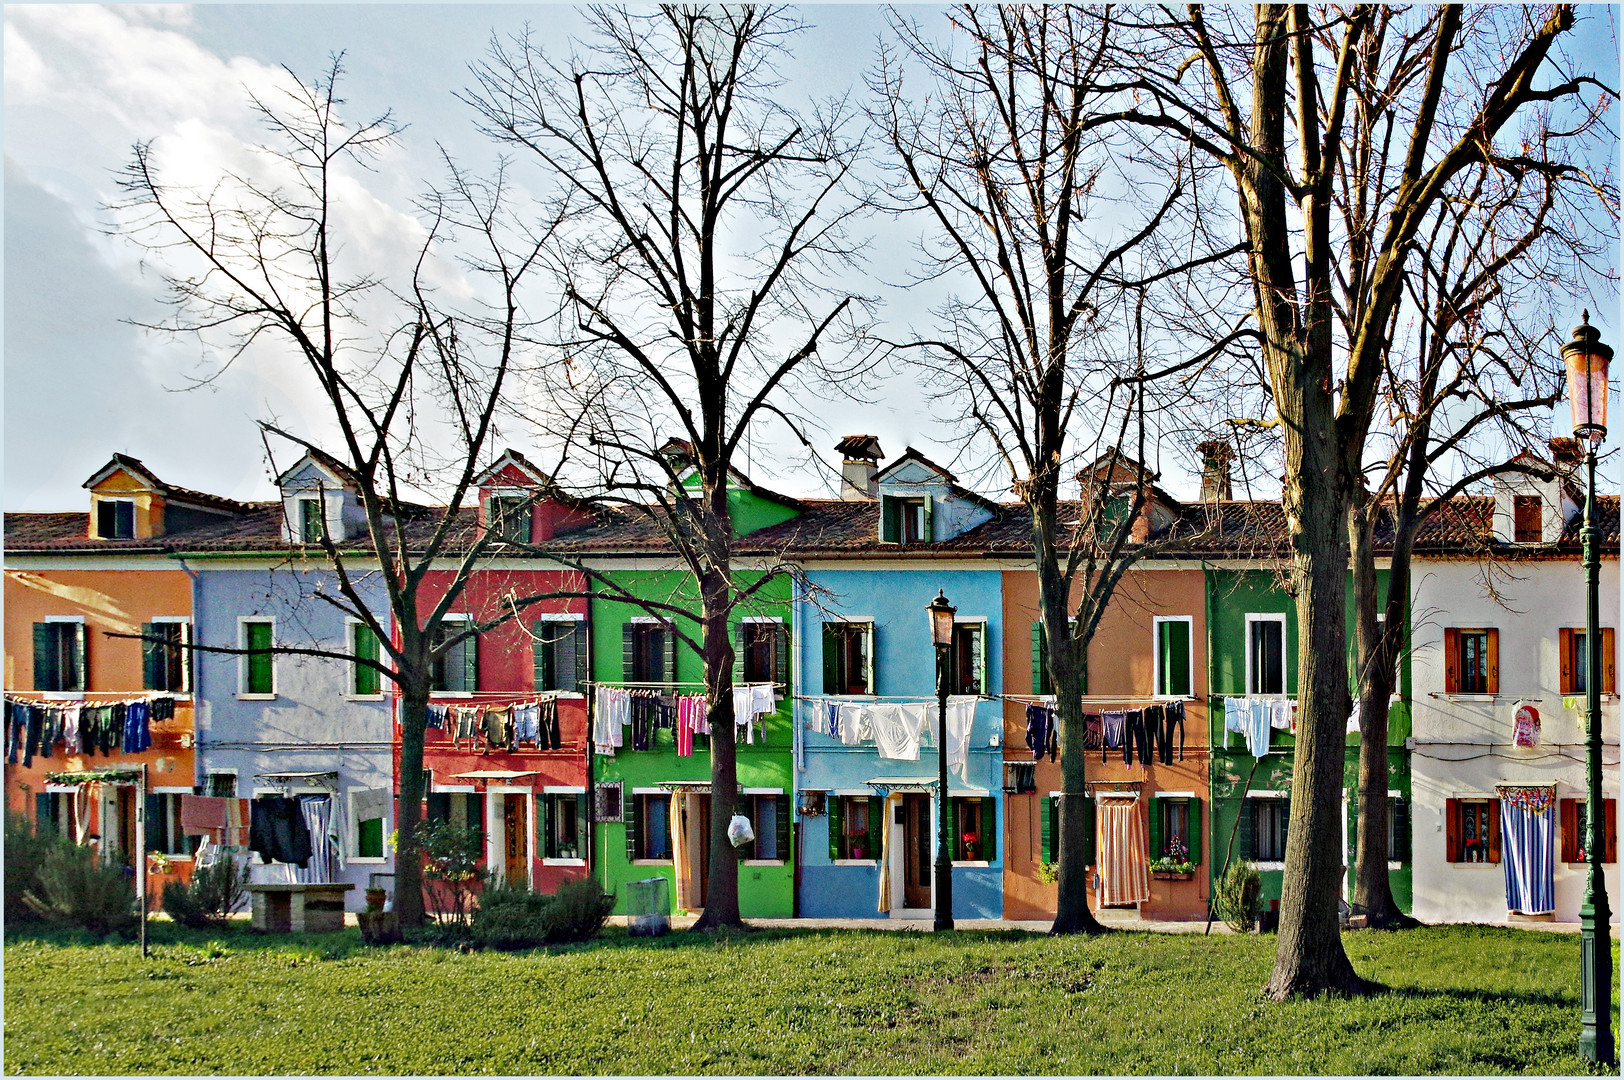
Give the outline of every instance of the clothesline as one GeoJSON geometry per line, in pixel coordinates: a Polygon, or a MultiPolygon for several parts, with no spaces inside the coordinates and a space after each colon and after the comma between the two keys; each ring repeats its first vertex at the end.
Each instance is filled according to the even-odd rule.
{"type": "Polygon", "coordinates": [[[98,706],[150,702],[165,698],[180,701],[190,700],[190,692],[151,691],[139,693],[127,692],[90,692],[86,693],[18,690],[9,690],[5,692],[5,700],[28,705],[42,705],[48,708],[70,708],[76,706],[98,706]],[[73,697],[64,697],[61,693],[74,693],[73,697]]]}
{"type": "MultiPolygon", "coordinates": [[[[1199,700],[1192,696],[1169,695],[1165,696],[1135,694],[1129,695],[1097,695],[1083,694],[1080,700],[1083,705],[1131,704],[1169,704],[1175,702],[1191,702],[1199,700]]],[[[1000,694],[990,696],[995,699],[999,698],[1021,704],[1055,704],[1057,699],[1056,695],[1000,694]]]]}

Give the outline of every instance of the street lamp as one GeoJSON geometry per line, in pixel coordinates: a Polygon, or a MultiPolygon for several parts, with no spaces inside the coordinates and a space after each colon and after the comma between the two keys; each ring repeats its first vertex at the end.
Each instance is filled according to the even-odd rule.
{"type": "Polygon", "coordinates": [[[952,911],[951,840],[947,810],[949,794],[946,737],[946,709],[948,690],[948,661],[953,642],[955,609],[940,589],[938,595],[928,606],[937,661],[938,732],[938,782],[937,805],[938,841],[935,865],[935,908],[934,931],[954,930],[952,911]]]}
{"type": "Polygon", "coordinates": [[[1601,692],[1602,644],[1599,629],[1599,540],[1597,527],[1596,478],[1597,451],[1605,435],[1609,364],[1614,350],[1599,341],[1599,332],[1588,324],[1588,311],[1584,311],[1582,324],[1573,331],[1573,340],[1561,346],[1566,366],[1574,435],[1586,442],[1587,479],[1582,537],[1587,602],[1585,683],[1587,718],[1586,749],[1587,779],[1586,851],[1588,871],[1581,911],[1581,1053],[1591,1060],[1610,1065],[1615,1062],[1615,1045],[1611,1022],[1613,979],[1610,940],[1610,915],[1602,869],[1604,839],[1601,764],[1601,692]]]}

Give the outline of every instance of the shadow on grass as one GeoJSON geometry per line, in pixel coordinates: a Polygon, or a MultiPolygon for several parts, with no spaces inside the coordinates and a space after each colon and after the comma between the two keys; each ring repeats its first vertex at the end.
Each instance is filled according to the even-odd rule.
{"type": "Polygon", "coordinates": [[[1578,994],[1546,990],[1510,991],[1457,988],[1391,987],[1382,996],[1420,1000],[1437,1000],[1465,1004],[1490,1004],[1499,1003],[1526,1006],[1551,1006],[1578,1010],[1580,1003],[1578,994]]]}

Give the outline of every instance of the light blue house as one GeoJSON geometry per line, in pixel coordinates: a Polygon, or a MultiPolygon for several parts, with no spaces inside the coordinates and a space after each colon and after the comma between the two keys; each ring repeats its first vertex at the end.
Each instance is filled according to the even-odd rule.
{"type": "MultiPolygon", "coordinates": [[[[387,684],[375,671],[342,660],[275,653],[239,655],[199,652],[196,667],[198,792],[241,799],[280,793],[299,798],[317,853],[305,869],[251,858],[253,882],[337,881],[354,884],[345,906],[359,911],[371,874],[392,872],[393,795],[392,720],[387,684]]],[[[322,528],[342,547],[355,538],[354,496],[329,464],[308,456],[278,479],[284,495],[229,527],[202,531],[175,555],[193,577],[197,644],[257,651],[274,647],[307,648],[376,656],[378,647],[365,625],[322,598],[340,596],[336,576],[321,553],[302,541],[319,543],[322,528]]],[[[365,574],[366,556],[358,552],[351,572],[367,606],[388,624],[388,602],[375,574],[365,574]]]]}
{"type": "MultiPolygon", "coordinates": [[[[951,475],[912,450],[875,476],[878,444],[864,436],[840,444],[846,455],[846,498],[809,504],[790,551],[806,573],[794,620],[797,688],[795,781],[801,818],[801,917],[922,918],[931,915],[937,837],[938,747],[929,733],[918,748],[890,743],[888,757],[862,719],[861,707],[896,708],[935,727],[936,662],[927,607],[940,590],[957,609],[948,687],[954,695],[994,695],[1002,689],[1003,592],[1001,571],[990,558],[996,538],[1008,531],[1013,512],[956,485],[951,475]],[[889,879],[882,899],[881,875],[889,879]]],[[[950,776],[948,810],[953,836],[953,913],[956,918],[998,918],[1002,915],[1003,863],[1002,709],[996,697],[975,703],[966,767],[950,776]]]]}

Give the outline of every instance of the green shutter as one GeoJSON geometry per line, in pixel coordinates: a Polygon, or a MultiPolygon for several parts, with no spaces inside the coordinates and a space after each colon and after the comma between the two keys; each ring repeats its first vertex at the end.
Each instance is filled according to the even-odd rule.
{"type": "Polygon", "coordinates": [[[923,504],[921,528],[921,538],[926,542],[931,542],[935,540],[933,524],[934,498],[927,494],[923,500],[923,504]]]}
{"type": "Polygon", "coordinates": [[[58,684],[59,670],[56,645],[57,639],[51,623],[34,623],[33,628],[34,662],[34,689],[38,691],[55,691],[61,689],[58,684]]]}
{"type": "Polygon", "coordinates": [[[575,833],[573,840],[577,858],[585,859],[588,854],[586,848],[588,833],[588,822],[589,804],[587,795],[584,791],[576,794],[576,804],[575,833]]]}
{"type": "Polygon", "coordinates": [[[623,657],[622,680],[628,682],[635,681],[636,663],[636,624],[628,621],[622,625],[623,637],[623,657]]]}
{"type": "Polygon", "coordinates": [[[735,625],[733,634],[734,654],[732,670],[732,678],[735,685],[745,682],[747,634],[745,622],[741,621],[735,625]]]}
{"type": "Polygon", "coordinates": [[[572,622],[555,622],[551,625],[553,642],[550,647],[551,655],[546,690],[571,691],[576,690],[575,673],[577,665],[576,654],[577,643],[576,624],[572,622]]]}
{"type": "Polygon", "coordinates": [[[589,679],[589,642],[587,624],[584,618],[573,623],[574,654],[573,685],[568,687],[570,691],[585,693],[589,679]]]}
{"type": "MultiPolygon", "coordinates": [[[[354,655],[361,660],[378,661],[380,653],[379,637],[365,624],[357,623],[351,625],[354,642],[354,655]]],[[[354,668],[355,692],[359,695],[374,695],[379,693],[381,688],[380,673],[374,668],[359,664],[354,668]]]]}
{"type": "Polygon", "coordinates": [[[774,668],[772,677],[775,684],[784,684],[786,696],[789,695],[790,672],[791,668],[790,657],[790,626],[786,623],[777,623],[772,626],[774,642],[774,668]]]}
{"type": "Polygon", "coordinates": [[[88,690],[88,626],[84,623],[70,624],[73,628],[73,683],[68,689],[80,691],[88,690]]]}
{"type": "Polygon", "coordinates": [[[845,825],[845,797],[832,795],[827,795],[829,843],[829,856],[831,861],[843,858],[842,841],[845,825]]]}
{"type": "Polygon", "coordinates": [[[1190,695],[1191,671],[1190,631],[1191,624],[1183,621],[1165,621],[1160,624],[1160,662],[1161,684],[1158,688],[1158,693],[1163,696],[1186,697],[1190,695]]]}
{"type": "Polygon", "coordinates": [[[773,796],[776,806],[776,822],[777,858],[787,863],[790,859],[790,825],[789,802],[788,796],[784,795],[773,796]]]}
{"type": "Polygon", "coordinates": [[[946,832],[950,841],[949,855],[951,860],[957,856],[958,843],[955,799],[949,797],[944,799],[939,798],[938,802],[946,816],[946,832]]]}
{"type": "Polygon", "coordinates": [[[882,542],[894,544],[899,542],[900,530],[900,504],[895,498],[881,495],[880,499],[881,509],[881,534],[880,538],[882,542]]]}
{"type": "Polygon", "coordinates": [[[380,858],[384,857],[383,842],[384,818],[374,818],[360,821],[358,828],[357,856],[363,858],[380,858]]]}
{"type": "Polygon", "coordinates": [[[154,794],[147,794],[145,798],[144,817],[145,848],[148,853],[165,851],[165,843],[161,804],[161,796],[154,794]]]}
{"type": "Polygon", "coordinates": [[[536,810],[535,828],[542,842],[539,846],[544,858],[557,858],[557,847],[548,818],[551,808],[552,795],[543,794],[535,800],[536,810]]]}
{"type": "MultiPolygon", "coordinates": [[[[476,634],[471,634],[462,641],[463,652],[462,661],[462,675],[463,685],[459,688],[466,692],[473,692],[478,690],[478,638],[476,634]]],[[[465,628],[471,629],[473,624],[470,622],[462,624],[465,628]]]]}
{"type": "Polygon", "coordinates": [[[1041,803],[1040,822],[1041,861],[1045,863],[1054,863],[1053,850],[1054,821],[1057,799],[1051,795],[1043,798],[1041,803]]]}
{"type": "Polygon", "coordinates": [[[1164,798],[1150,798],[1149,829],[1150,860],[1155,861],[1164,855],[1163,841],[1164,824],[1162,819],[1165,812],[1164,804],[1170,801],[1164,798]]]}
{"type": "Polygon", "coordinates": [[[164,667],[164,648],[160,642],[153,640],[159,633],[159,625],[152,623],[143,623],[140,630],[143,638],[141,643],[142,653],[143,687],[150,690],[170,689],[163,685],[165,672],[164,667]]]}
{"type": "Polygon", "coordinates": [[[1042,622],[1035,620],[1032,624],[1032,693],[1038,695],[1049,693],[1045,643],[1042,622]]]}
{"type": "Polygon", "coordinates": [[[639,797],[627,789],[623,795],[622,805],[625,834],[626,858],[631,862],[641,858],[641,832],[639,826],[639,797]]]}
{"type": "Polygon", "coordinates": [[[998,860],[999,839],[1001,831],[998,827],[995,800],[984,797],[981,801],[981,857],[990,863],[998,860]]]}
{"type": "Polygon", "coordinates": [[[663,653],[662,658],[663,681],[667,684],[674,684],[677,680],[676,655],[676,635],[674,623],[662,623],[660,633],[663,653]]]}
{"type": "Polygon", "coordinates": [[[882,839],[882,831],[885,826],[884,815],[884,799],[879,796],[868,796],[868,825],[866,858],[877,862],[880,858],[882,839]]]}
{"type": "Polygon", "coordinates": [[[53,832],[58,831],[54,813],[52,793],[36,793],[35,816],[34,822],[36,835],[44,835],[48,829],[53,832]]]}
{"type": "Polygon", "coordinates": [[[1188,861],[1193,864],[1200,865],[1202,861],[1202,800],[1198,797],[1188,800],[1187,834],[1186,842],[1189,850],[1188,861]]]}
{"type": "Polygon", "coordinates": [[[1096,803],[1094,799],[1085,794],[1074,797],[1083,799],[1084,815],[1083,829],[1084,833],[1084,865],[1092,865],[1097,862],[1096,849],[1096,803]]]}
{"type": "Polygon", "coordinates": [[[875,660],[877,648],[877,627],[874,622],[863,624],[864,629],[860,631],[863,648],[863,683],[864,693],[877,696],[878,688],[875,676],[875,660]]]}
{"type": "Polygon", "coordinates": [[[272,642],[272,625],[266,622],[251,622],[245,626],[245,644],[249,652],[247,659],[247,683],[246,692],[256,694],[269,694],[274,692],[273,655],[269,652],[272,642]]]}
{"type": "Polygon", "coordinates": [[[1253,819],[1253,806],[1256,801],[1242,797],[1240,804],[1239,841],[1240,859],[1251,862],[1256,862],[1255,823],[1253,819]]]}
{"type": "Polygon", "coordinates": [[[834,629],[834,624],[822,623],[823,693],[828,694],[841,694],[839,663],[840,655],[840,636],[834,629]]]}
{"type": "Polygon", "coordinates": [[[550,647],[548,642],[549,632],[553,625],[545,621],[537,621],[532,624],[533,678],[533,690],[540,692],[553,689],[547,668],[548,664],[550,647]]]}
{"type": "Polygon", "coordinates": [[[1393,843],[1389,858],[1399,862],[1409,862],[1411,858],[1411,832],[1407,799],[1400,797],[1391,797],[1389,802],[1392,824],[1393,843]]]}

